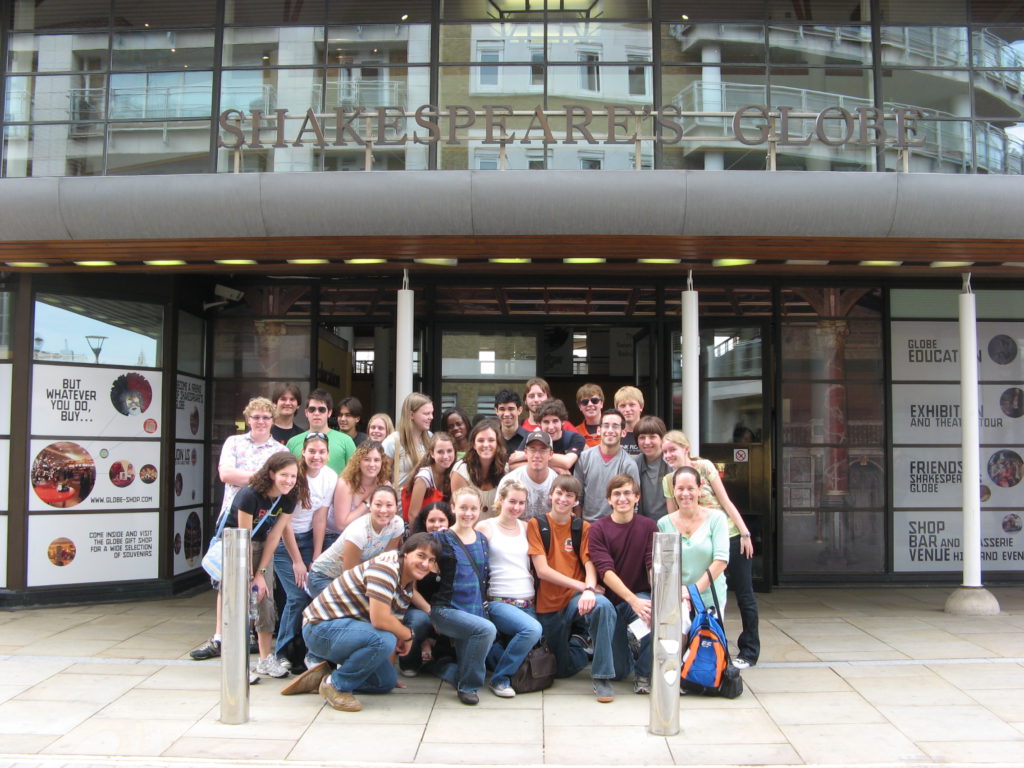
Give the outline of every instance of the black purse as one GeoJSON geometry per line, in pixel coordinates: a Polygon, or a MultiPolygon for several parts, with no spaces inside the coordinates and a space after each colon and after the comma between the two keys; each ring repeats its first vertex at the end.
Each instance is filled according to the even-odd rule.
{"type": "Polygon", "coordinates": [[[552,686],[557,670],[557,660],[545,641],[541,640],[529,653],[518,670],[510,677],[510,685],[516,693],[528,693],[544,690],[552,686]]]}

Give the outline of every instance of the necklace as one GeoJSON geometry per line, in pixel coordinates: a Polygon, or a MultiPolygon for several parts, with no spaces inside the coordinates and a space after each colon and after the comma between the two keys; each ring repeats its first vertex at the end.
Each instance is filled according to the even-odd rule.
{"type": "Polygon", "coordinates": [[[504,525],[499,521],[497,524],[499,528],[501,528],[505,530],[519,532],[518,522],[514,522],[513,526],[508,526],[504,525]]]}

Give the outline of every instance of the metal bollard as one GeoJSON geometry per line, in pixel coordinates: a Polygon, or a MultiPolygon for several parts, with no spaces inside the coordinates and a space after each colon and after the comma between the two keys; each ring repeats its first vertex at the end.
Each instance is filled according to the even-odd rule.
{"type": "Polygon", "coordinates": [[[648,730],[652,735],[669,736],[679,733],[679,715],[681,652],[681,585],[679,536],[675,533],[655,533],[653,545],[652,592],[652,667],[649,726],[648,730]]]}
{"type": "Polygon", "coordinates": [[[249,676],[248,667],[249,645],[249,619],[248,615],[249,591],[250,530],[226,527],[223,532],[223,580],[221,584],[222,614],[221,683],[220,722],[227,724],[243,724],[249,721],[249,676]]]}

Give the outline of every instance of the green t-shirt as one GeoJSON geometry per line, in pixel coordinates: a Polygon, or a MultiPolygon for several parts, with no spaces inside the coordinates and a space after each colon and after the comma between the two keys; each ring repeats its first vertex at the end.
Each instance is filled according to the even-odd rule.
{"type": "MultiPolygon", "coordinates": [[[[729,562],[729,539],[727,525],[728,521],[724,513],[718,510],[708,509],[708,517],[700,527],[689,537],[683,536],[673,524],[670,515],[663,516],[657,523],[658,531],[679,534],[681,549],[681,583],[685,586],[695,584],[715,560],[729,562]]],[[[727,586],[724,572],[714,580],[715,590],[720,604],[724,604],[727,586]]],[[[709,589],[702,592],[701,596],[707,606],[714,605],[709,589]]]]}
{"type": "MultiPolygon", "coordinates": [[[[701,487],[698,502],[700,506],[718,510],[724,513],[724,509],[717,498],[711,484],[712,479],[721,478],[717,468],[711,461],[704,459],[696,459],[693,466],[699,473],[703,481],[701,487]]],[[[666,498],[673,498],[671,480],[674,470],[664,476],[662,480],[663,493],[666,498]]],[[[731,518],[726,515],[729,537],[738,536],[740,531],[731,518]]]]}
{"type": "MultiPolygon", "coordinates": [[[[330,430],[326,433],[329,452],[327,466],[340,475],[355,451],[355,444],[350,436],[337,430],[330,430]]],[[[287,449],[297,457],[300,458],[308,430],[291,438],[286,445],[287,449]]]]}

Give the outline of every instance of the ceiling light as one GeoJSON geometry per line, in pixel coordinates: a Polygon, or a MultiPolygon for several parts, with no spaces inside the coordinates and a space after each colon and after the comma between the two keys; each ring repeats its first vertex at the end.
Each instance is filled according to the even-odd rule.
{"type": "Polygon", "coordinates": [[[85,261],[75,261],[74,263],[79,266],[92,267],[116,266],[116,262],[107,260],[87,260],[85,261]]]}
{"type": "Polygon", "coordinates": [[[712,262],[712,266],[719,267],[724,267],[743,266],[756,264],[756,259],[728,258],[724,258],[720,259],[714,259],[712,262]]]}
{"type": "Polygon", "coordinates": [[[187,264],[184,260],[169,259],[167,260],[149,260],[142,262],[146,265],[151,266],[178,266],[187,264]]]}

